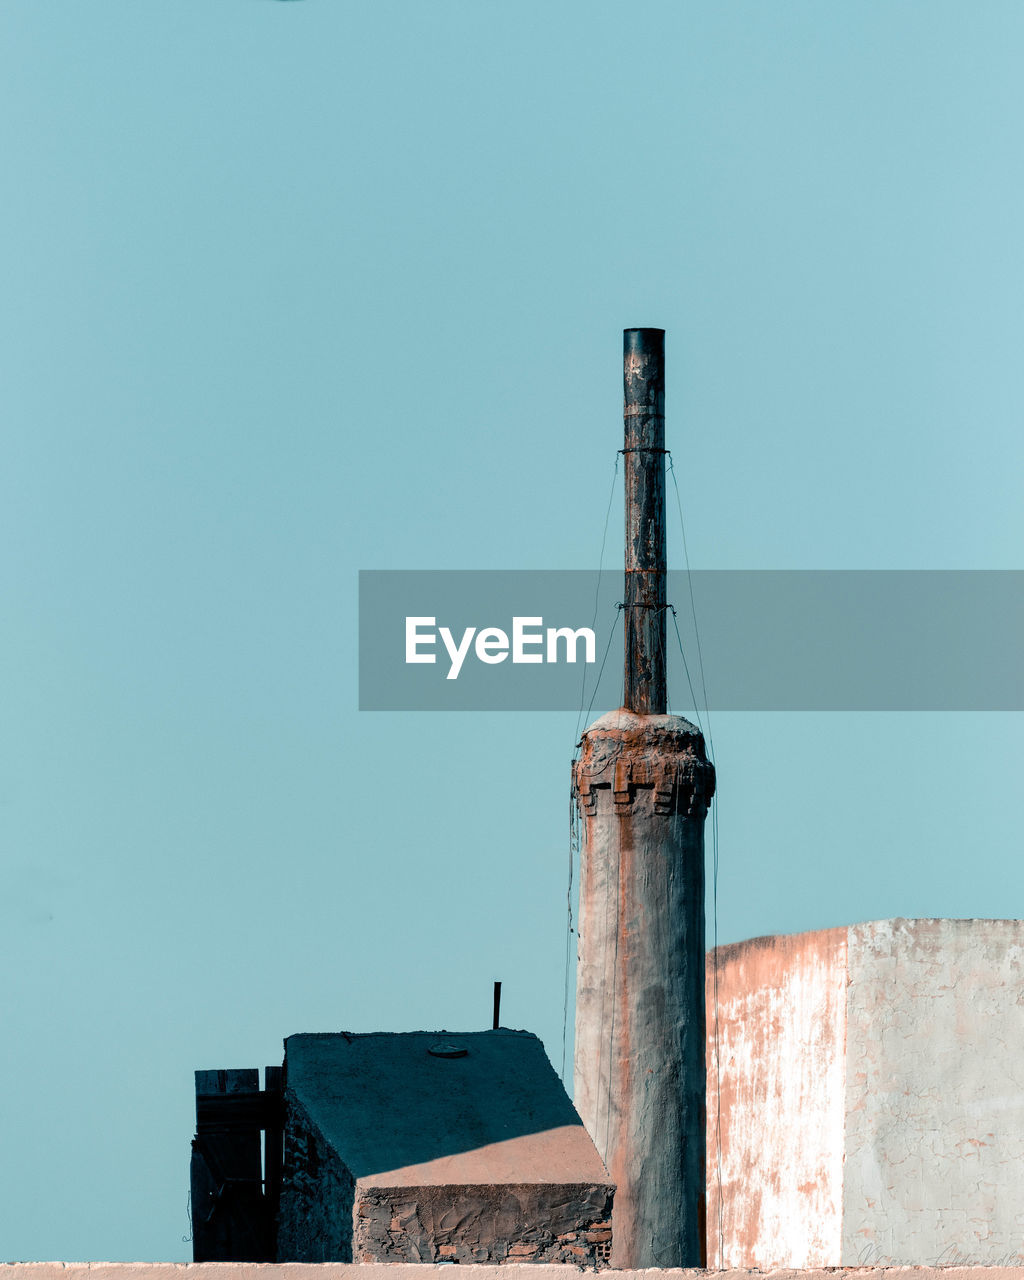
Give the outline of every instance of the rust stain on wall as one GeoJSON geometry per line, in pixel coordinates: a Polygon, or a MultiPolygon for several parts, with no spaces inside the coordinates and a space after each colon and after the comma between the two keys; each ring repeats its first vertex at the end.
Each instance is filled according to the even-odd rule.
{"type": "Polygon", "coordinates": [[[707,972],[708,1041],[707,1046],[707,1256],[711,1267],[810,1267],[836,1265],[841,1252],[846,1012],[847,928],[839,928],[792,936],[765,937],[723,947],[709,954],[707,972]]]}
{"type": "Polygon", "coordinates": [[[583,822],[580,889],[575,1062],[575,1103],[616,1185],[612,1265],[695,1266],[701,1258],[704,1175],[704,819],[715,782],[700,730],[678,716],[640,716],[621,708],[587,728],[574,773],[574,789],[583,822]]]}

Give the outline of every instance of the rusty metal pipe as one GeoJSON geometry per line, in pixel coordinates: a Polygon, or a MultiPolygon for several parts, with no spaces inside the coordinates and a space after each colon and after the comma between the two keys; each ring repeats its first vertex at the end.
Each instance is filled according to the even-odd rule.
{"type": "Polygon", "coordinates": [[[666,651],[665,409],[664,329],[635,328],[623,330],[625,503],[625,708],[639,715],[664,714],[667,706],[666,651]]]}

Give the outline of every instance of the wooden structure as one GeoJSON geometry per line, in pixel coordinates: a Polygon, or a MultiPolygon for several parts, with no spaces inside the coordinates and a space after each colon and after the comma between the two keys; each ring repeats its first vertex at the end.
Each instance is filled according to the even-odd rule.
{"type": "Polygon", "coordinates": [[[193,1261],[274,1261],[276,1256],[276,1219],[280,1188],[283,1126],[281,1066],[268,1066],[265,1070],[265,1088],[260,1090],[258,1069],[196,1070],[196,1135],[193,1140],[190,1172],[193,1261]]]}

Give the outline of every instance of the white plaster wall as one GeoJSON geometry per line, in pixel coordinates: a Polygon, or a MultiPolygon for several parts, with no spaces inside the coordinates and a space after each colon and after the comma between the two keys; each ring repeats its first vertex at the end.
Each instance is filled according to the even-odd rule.
{"type": "Polygon", "coordinates": [[[717,959],[718,1051],[716,1055],[714,956],[708,962],[708,1089],[707,1255],[709,1267],[809,1267],[838,1265],[841,1247],[845,1043],[846,929],[835,929],[799,935],[761,938],[719,949],[717,959]],[[721,1166],[718,1162],[718,1080],[721,1076],[721,1166]]]}
{"type": "Polygon", "coordinates": [[[846,1153],[843,1198],[843,1264],[1020,1264],[1024,1259],[1024,921],[901,919],[852,926],[849,930],[849,985],[847,995],[846,1153]]]}

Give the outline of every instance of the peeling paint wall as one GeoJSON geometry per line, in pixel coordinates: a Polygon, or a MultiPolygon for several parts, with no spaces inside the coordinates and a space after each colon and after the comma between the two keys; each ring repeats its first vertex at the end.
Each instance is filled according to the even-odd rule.
{"type": "Polygon", "coordinates": [[[1024,921],[897,919],[787,937],[762,938],[719,949],[708,957],[708,1264],[757,1267],[1020,1265],[1024,1260],[1024,921]],[[715,1050],[715,972],[717,960],[718,1055],[715,1050]]]}
{"type": "Polygon", "coordinates": [[[846,928],[799,935],[760,938],[717,949],[717,1053],[715,1009],[716,952],[707,957],[708,1266],[807,1267],[838,1264],[841,1236],[845,1027],[846,928]]]}
{"type": "Polygon", "coordinates": [[[1024,922],[1009,920],[892,920],[854,926],[849,931],[849,962],[843,1263],[1021,1263],[1024,1259],[1024,922]]]}

